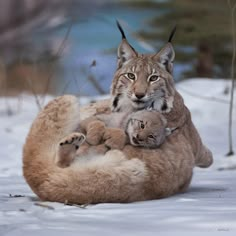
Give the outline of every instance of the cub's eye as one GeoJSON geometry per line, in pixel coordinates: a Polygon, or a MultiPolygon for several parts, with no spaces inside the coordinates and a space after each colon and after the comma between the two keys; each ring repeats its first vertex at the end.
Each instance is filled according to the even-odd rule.
{"type": "Polygon", "coordinates": [[[143,129],[145,128],[145,126],[141,121],[140,126],[140,128],[143,129]]]}
{"type": "Polygon", "coordinates": [[[135,80],[135,75],[132,73],[127,73],[127,77],[131,80],[135,80]]]}
{"type": "Polygon", "coordinates": [[[149,81],[152,82],[157,81],[161,78],[157,75],[153,75],[149,77],[149,81]]]}
{"type": "Polygon", "coordinates": [[[152,135],[148,135],[148,138],[154,139],[154,136],[152,135]]]}

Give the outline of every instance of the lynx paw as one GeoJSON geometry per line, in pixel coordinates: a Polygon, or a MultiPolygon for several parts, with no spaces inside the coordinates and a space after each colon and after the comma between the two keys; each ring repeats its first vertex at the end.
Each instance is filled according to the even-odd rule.
{"type": "Polygon", "coordinates": [[[61,167],[65,167],[69,166],[72,161],[74,160],[76,153],[76,152],[79,147],[85,140],[85,135],[81,133],[73,132],[75,133],[72,133],[67,136],[60,141],[58,151],[58,156],[57,165],[61,167]]]}
{"type": "Polygon", "coordinates": [[[117,149],[122,150],[124,147],[126,143],[126,135],[124,131],[120,129],[111,128],[107,128],[105,133],[104,135],[105,145],[110,149],[117,149]]]}
{"type": "Polygon", "coordinates": [[[71,149],[73,147],[76,149],[78,149],[80,145],[84,142],[85,138],[85,135],[81,133],[74,132],[62,139],[60,143],[60,147],[63,148],[67,146],[68,148],[70,145],[71,149]]]}
{"type": "Polygon", "coordinates": [[[102,140],[105,130],[105,126],[103,122],[99,121],[94,121],[90,123],[87,129],[86,140],[90,145],[99,145],[102,140]]]}

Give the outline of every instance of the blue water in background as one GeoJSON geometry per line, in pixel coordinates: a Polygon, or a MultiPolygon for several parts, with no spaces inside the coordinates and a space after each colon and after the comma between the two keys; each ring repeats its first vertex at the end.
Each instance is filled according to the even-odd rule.
{"type": "MultiPolygon", "coordinates": [[[[57,77],[61,77],[63,82],[60,85],[59,93],[70,93],[85,96],[98,95],[99,93],[97,89],[88,81],[88,75],[93,75],[94,77],[99,83],[105,93],[109,93],[110,87],[116,67],[116,53],[108,53],[109,50],[116,49],[121,41],[121,36],[116,24],[116,20],[119,20],[123,26],[129,43],[138,51],[144,53],[151,52],[143,47],[137,39],[131,35],[134,32],[143,29],[148,26],[144,23],[155,15],[160,13],[151,9],[147,10],[141,9],[130,9],[114,8],[110,7],[109,9],[101,9],[91,16],[73,24],[67,43],[67,47],[64,51],[60,59],[60,63],[63,68],[63,73],[61,72],[56,74],[57,77]],[[91,63],[95,60],[96,62],[96,66],[90,67],[91,63]]],[[[55,36],[64,39],[68,26],[64,26],[52,34],[55,36]]],[[[174,75],[177,79],[178,78],[184,66],[176,65],[174,75]]]]}

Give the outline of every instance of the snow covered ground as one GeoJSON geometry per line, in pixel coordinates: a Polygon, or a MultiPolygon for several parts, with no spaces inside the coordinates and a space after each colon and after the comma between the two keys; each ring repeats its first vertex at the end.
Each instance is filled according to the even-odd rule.
{"type": "MultiPolygon", "coordinates": [[[[228,95],[224,95],[223,91],[229,82],[224,80],[192,79],[178,84],[177,88],[183,96],[186,104],[191,111],[193,119],[204,141],[213,152],[215,161],[212,167],[204,170],[196,168],[191,186],[186,193],[176,195],[166,199],[128,204],[100,204],[81,207],[77,206],[67,206],[58,203],[40,202],[27,185],[22,176],[22,147],[31,123],[38,111],[34,98],[23,94],[20,99],[12,98],[8,99],[0,98],[0,191],[0,236],[55,235],[156,235],[193,235],[236,235],[236,170],[221,170],[227,168],[236,166],[236,156],[229,158],[224,157],[228,149],[227,140],[228,104],[223,102],[229,100],[228,95]],[[194,96],[196,94],[213,98],[209,100],[194,96]],[[224,100],[217,103],[214,98],[224,100]],[[12,114],[7,116],[7,111],[12,114]]],[[[234,116],[233,120],[234,128],[234,150],[236,150],[236,107],[234,104],[234,116]]]]}

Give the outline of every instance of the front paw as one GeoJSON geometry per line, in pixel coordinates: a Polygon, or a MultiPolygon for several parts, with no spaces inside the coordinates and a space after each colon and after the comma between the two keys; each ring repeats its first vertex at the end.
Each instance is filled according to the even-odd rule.
{"type": "Polygon", "coordinates": [[[105,126],[103,122],[99,121],[94,121],[89,124],[87,129],[86,140],[89,144],[94,146],[100,144],[102,140],[105,130],[105,126]]]}
{"type": "Polygon", "coordinates": [[[117,149],[122,150],[124,147],[126,143],[126,135],[124,131],[120,129],[112,128],[107,128],[106,130],[103,139],[104,137],[105,145],[110,149],[117,149]]]}

